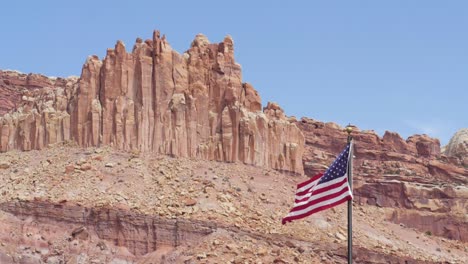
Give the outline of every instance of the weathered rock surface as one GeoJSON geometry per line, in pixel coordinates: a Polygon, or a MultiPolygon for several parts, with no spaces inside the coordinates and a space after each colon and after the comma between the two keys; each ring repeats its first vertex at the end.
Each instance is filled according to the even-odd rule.
{"type": "MultiPolygon", "coordinates": [[[[17,243],[14,225],[19,225],[26,232],[14,257],[0,250],[0,260],[4,263],[43,263],[39,260],[49,263],[73,262],[73,260],[95,263],[171,263],[185,263],[191,259],[203,260],[224,259],[231,255],[236,255],[236,261],[243,260],[253,261],[262,259],[275,263],[285,262],[291,258],[300,263],[317,263],[332,260],[336,263],[344,263],[346,252],[343,246],[329,244],[322,248],[313,243],[293,239],[246,231],[239,231],[237,227],[219,226],[214,222],[189,219],[169,219],[141,214],[127,210],[108,208],[89,208],[65,203],[57,204],[44,201],[18,201],[0,204],[0,211],[4,222],[7,217],[10,226],[2,226],[1,229],[10,231],[11,238],[5,234],[0,235],[3,247],[9,248],[17,243]]],[[[400,256],[392,252],[381,252],[379,248],[371,249],[357,245],[354,249],[356,263],[386,263],[390,260],[394,263],[434,263],[429,259],[422,260],[413,258],[414,256],[400,256]]]]}
{"type": "Polygon", "coordinates": [[[468,167],[468,128],[466,128],[458,131],[451,139],[446,147],[445,151],[445,155],[452,158],[456,158],[460,159],[462,164],[466,167],[468,167]]]}
{"type": "MultiPolygon", "coordinates": [[[[352,133],[355,142],[354,177],[355,198],[357,202],[381,207],[395,208],[395,212],[389,218],[394,221],[413,227],[455,240],[468,241],[468,232],[466,215],[468,214],[468,170],[461,165],[460,155],[445,156],[441,153],[439,140],[431,138],[425,135],[416,135],[404,140],[396,133],[387,131],[381,139],[374,131],[361,131],[355,127],[352,133]]],[[[304,159],[305,174],[311,175],[327,167],[344,146],[346,142],[347,134],[337,124],[320,122],[310,119],[304,118],[296,123],[303,132],[306,140],[304,159]]],[[[460,142],[459,138],[451,142],[460,142]]]]}
{"type": "Polygon", "coordinates": [[[75,77],[61,78],[49,77],[37,74],[24,74],[16,71],[6,70],[0,70],[0,116],[5,114],[11,110],[13,110],[21,105],[24,101],[28,101],[32,99],[33,91],[42,89],[46,87],[52,88],[67,87],[67,83],[72,82],[76,82],[77,78],[75,77]]]}
{"type": "Polygon", "coordinates": [[[35,149],[41,149],[48,145],[70,140],[70,116],[67,109],[68,103],[76,88],[76,84],[77,78],[71,77],[65,79],[59,78],[49,78],[41,75],[33,74],[23,74],[13,71],[0,71],[0,100],[3,107],[0,112],[5,114],[0,117],[0,151],[2,152],[14,149],[28,150],[35,149]]]}
{"type": "Polygon", "coordinates": [[[111,241],[116,246],[124,246],[134,255],[139,257],[143,255],[157,250],[162,247],[169,247],[173,248],[185,244],[196,243],[203,237],[210,234],[216,230],[216,224],[199,221],[179,219],[167,219],[128,212],[128,211],[109,208],[86,208],[81,206],[64,204],[53,204],[48,202],[38,201],[32,202],[16,202],[0,204],[0,210],[10,213],[23,219],[30,217],[39,222],[58,225],[65,223],[69,226],[76,226],[78,227],[70,234],[75,237],[83,231],[96,233],[99,238],[107,241],[111,241]]]}
{"type": "MultiPolygon", "coordinates": [[[[16,96],[4,111],[16,106],[16,110],[0,118],[0,151],[41,149],[47,145],[74,139],[80,146],[111,145],[124,150],[137,150],[181,157],[197,157],[202,159],[244,163],[267,167],[299,174],[303,173],[302,158],[304,139],[301,132],[294,123],[288,121],[283,111],[277,104],[269,103],[262,113],[260,97],[250,84],[242,82],[241,66],[235,62],[233,40],[228,36],[221,43],[211,44],[204,35],[197,35],[189,50],[182,55],[173,50],[165,38],[155,31],[152,40],[137,40],[131,53],[127,53],[122,42],[118,41],[114,49],[108,49],[104,61],[95,56],[89,57],[83,67],[79,81],[61,82],[58,88],[51,81],[37,84],[33,87],[45,87],[18,104],[16,96]]],[[[11,83],[10,78],[3,82],[11,83]]],[[[26,82],[25,87],[32,86],[26,82]]]]}

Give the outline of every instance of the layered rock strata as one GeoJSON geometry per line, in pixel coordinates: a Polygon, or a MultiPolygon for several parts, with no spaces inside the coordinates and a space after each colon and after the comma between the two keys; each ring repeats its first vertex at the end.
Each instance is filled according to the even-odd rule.
{"type": "MultiPolygon", "coordinates": [[[[439,140],[431,138],[425,135],[414,135],[405,140],[396,133],[387,131],[381,139],[374,131],[362,131],[355,127],[352,133],[355,143],[355,155],[353,171],[355,202],[382,207],[394,208],[394,212],[388,217],[392,221],[452,239],[468,242],[468,229],[466,224],[468,212],[468,169],[461,164],[466,155],[450,156],[441,153],[439,140]]],[[[345,145],[347,135],[343,128],[333,123],[326,123],[304,118],[296,123],[303,132],[306,140],[304,159],[305,174],[311,175],[326,168],[345,145]]]]}
{"type": "MultiPolygon", "coordinates": [[[[170,219],[136,213],[128,210],[104,207],[92,208],[64,203],[59,204],[35,200],[37,201],[19,201],[0,204],[0,211],[4,222],[1,229],[11,231],[7,233],[0,233],[3,245],[2,250],[9,249],[18,242],[21,256],[18,251],[14,256],[0,251],[0,263],[59,263],[64,260],[71,262],[75,259],[93,263],[100,259],[105,259],[105,263],[183,263],[195,258],[176,253],[182,251],[189,254],[191,248],[201,247],[206,240],[212,248],[226,240],[219,233],[229,237],[244,236],[250,242],[267,241],[273,247],[277,245],[283,249],[282,257],[287,257],[286,250],[312,251],[301,254],[320,259],[319,252],[324,251],[338,263],[343,263],[347,256],[345,245],[318,244],[287,237],[241,230],[235,226],[221,225],[213,222],[188,219],[170,219]],[[25,233],[19,242],[13,229],[16,224],[25,233]],[[62,248],[61,242],[69,245],[62,248]]],[[[427,260],[412,259],[414,256],[399,256],[391,252],[384,253],[374,249],[369,249],[355,244],[354,249],[354,262],[359,263],[421,263],[434,263],[427,260]]],[[[224,258],[230,256],[222,250],[229,249],[237,250],[236,255],[248,256],[249,251],[238,252],[245,241],[223,245],[216,256],[223,254],[224,258]]],[[[255,258],[264,258],[270,254],[261,252],[255,258]]],[[[207,254],[197,254],[197,259],[207,258],[207,254]]]]}
{"type": "Polygon", "coordinates": [[[166,219],[157,217],[138,214],[122,210],[107,208],[86,208],[81,206],[61,204],[54,204],[46,202],[35,201],[33,202],[16,202],[0,204],[0,210],[7,212],[24,219],[31,218],[38,222],[60,225],[66,223],[67,225],[76,227],[76,232],[70,232],[74,237],[82,230],[95,233],[100,239],[111,241],[116,246],[123,246],[136,256],[140,256],[155,251],[164,246],[173,248],[185,244],[195,244],[203,237],[212,233],[216,230],[216,224],[199,221],[180,219],[166,219]]]}
{"type": "Polygon", "coordinates": [[[183,157],[197,157],[202,159],[244,163],[267,167],[299,174],[303,173],[302,158],[304,137],[294,123],[288,121],[283,111],[277,104],[269,103],[262,111],[260,96],[250,84],[242,82],[241,66],[235,62],[233,40],[228,36],[221,43],[211,44],[205,36],[197,35],[189,50],[182,55],[173,50],[165,38],[155,31],[152,40],[137,40],[132,52],[127,54],[123,43],[118,41],[114,49],[108,49],[104,61],[95,56],[89,57],[83,67],[80,79],[75,83],[67,83],[59,88],[53,87],[41,89],[39,94],[34,94],[30,103],[26,102],[23,97],[16,111],[6,114],[0,118],[0,151],[19,149],[23,150],[40,149],[49,144],[71,140],[75,141],[81,146],[111,145],[123,150],[137,150],[183,157]]]}

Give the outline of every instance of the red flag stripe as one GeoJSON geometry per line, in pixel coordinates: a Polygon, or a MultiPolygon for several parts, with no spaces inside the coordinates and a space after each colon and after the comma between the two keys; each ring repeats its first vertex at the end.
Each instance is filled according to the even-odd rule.
{"type": "Polygon", "coordinates": [[[293,212],[302,210],[307,208],[311,206],[330,199],[335,198],[346,192],[348,192],[349,188],[347,184],[344,184],[346,185],[342,187],[343,188],[335,192],[332,193],[316,199],[314,199],[306,203],[296,206],[293,207],[290,212],[293,212]]]}
{"type": "Polygon", "coordinates": [[[317,212],[333,207],[346,201],[352,200],[353,196],[348,181],[349,164],[352,156],[352,143],[351,141],[335,160],[327,171],[316,175],[304,182],[297,185],[297,189],[295,195],[295,202],[290,212],[283,218],[282,223],[284,223],[303,218],[317,212]]]}
{"type": "Polygon", "coordinates": [[[326,183],[316,187],[318,188],[302,196],[297,196],[296,194],[295,201],[296,203],[301,201],[305,201],[307,199],[311,196],[327,191],[343,184],[343,182],[347,181],[347,175],[343,175],[345,176],[336,179],[332,181],[326,183]]]}
{"type": "Polygon", "coordinates": [[[304,182],[301,183],[297,185],[297,188],[298,190],[302,188],[312,182],[318,179],[324,175],[324,173],[320,173],[312,177],[304,182]]]}
{"type": "Polygon", "coordinates": [[[319,207],[336,202],[344,197],[349,196],[352,198],[352,195],[349,193],[351,192],[345,192],[338,196],[322,202],[311,205],[310,205],[304,209],[295,211],[290,211],[286,217],[287,217],[304,214],[319,207]]]}
{"type": "Polygon", "coordinates": [[[339,182],[333,184],[325,187],[323,188],[317,189],[313,191],[312,196],[325,192],[338,187],[342,185],[347,182],[347,177],[343,177],[343,179],[339,182]]]}
{"type": "Polygon", "coordinates": [[[352,199],[351,196],[347,196],[333,203],[322,206],[314,209],[306,213],[298,215],[286,217],[282,220],[282,223],[283,225],[294,220],[302,219],[303,218],[320,211],[331,208],[342,203],[352,199]]]}
{"type": "Polygon", "coordinates": [[[303,187],[297,189],[296,192],[296,196],[302,196],[310,192],[310,188],[311,189],[317,185],[320,180],[320,179],[323,175],[324,174],[319,174],[311,178],[314,180],[308,180],[308,184],[304,185],[303,186],[303,187]]]}
{"type": "Polygon", "coordinates": [[[298,201],[294,203],[293,208],[305,204],[309,203],[317,199],[333,194],[340,191],[345,187],[349,187],[349,185],[347,181],[343,182],[342,181],[341,185],[337,186],[336,187],[325,192],[323,192],[316,194],[315,193],[310,196],[309,197],[309,198],[298,201]]]}

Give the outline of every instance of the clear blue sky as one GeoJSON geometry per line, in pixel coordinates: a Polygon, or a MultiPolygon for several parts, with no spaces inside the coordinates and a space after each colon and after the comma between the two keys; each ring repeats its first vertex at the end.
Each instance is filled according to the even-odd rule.
{"type": "Polygon", "coordinates": [[[119,38],[125,42],[127,50],[131,50],[136,37],[151,38],[153,28],[166,34],[171,45],[179,52],[185,51],[197,33],[204,33],[213,42],[220,42],[228,33],[234,38],[236,58],[243,67],[244,82],[251,82],[259,92],[265,106],[267,101],[276,101],[283,107],[288,115],[305,116],[326,122],[331,121],[343,125],[351,123],[363,129],[372,129],[381,134],[386,130],[399,132],[405,139],[408,135],[425,133],[441,139],[443,145],[459,129],[468,126],[468,1],[393,0],[385,1],[239,1],[116,1],[4,1],[1,5],[0,69],[14,69],[27,73],[31,72],[54,76],[79,75],[83,63],[88,55],[95,54],[102,58],[107,48],[112,47],[119,38]]]}

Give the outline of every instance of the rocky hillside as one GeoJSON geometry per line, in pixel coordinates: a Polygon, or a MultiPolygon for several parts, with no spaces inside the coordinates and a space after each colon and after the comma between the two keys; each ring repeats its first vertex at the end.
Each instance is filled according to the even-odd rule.
{"type": "MultiPolygon", "coordinates": [[[[297,182],[303,179],[269,169],[234,163],[225,163],[155,155],[150,153],[122,152],[109,147],[85,149],[66,145],[58,145],[43,150],[26,152],[12,151],[0,155],[0,263],[269,263],[346,263],[346,206],[342,205],[297,222],[281,226],[281,219],[289,212],[297,182]]],[[[388,220],[393,214],[392,208],[372,206],[355,200],[354,209],[354,254],[356,263],[466,263],[468,259],[468,243],[444,238],[427,232],[414,229],[403,223],[394,223],[388,220]]]]}

